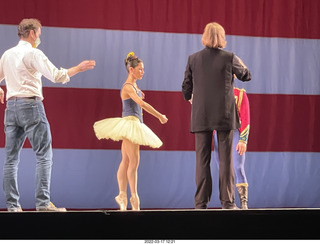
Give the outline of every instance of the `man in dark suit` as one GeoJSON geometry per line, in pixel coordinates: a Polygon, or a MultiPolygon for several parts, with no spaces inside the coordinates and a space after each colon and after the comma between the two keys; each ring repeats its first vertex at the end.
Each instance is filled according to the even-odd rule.
{"type": "Polygon", "coordinates": [[[213,131],[217,131],[220,167],[219,168],[219,188],[221,205],[223,209],[238,209],[234,202],[234,174],[232,158],[232,152],[233,130],[240,127],[239,119],[236,107],[234,95],[234,74],[240,81],[247,81],[251,80],[251,73],[240,59],[233,53],[222,50],[226,45],[225,36],[225,32],[222,26],[214,22],[206,25],[202,38],[202,42],[205,47],[204,49],[189,56],[184,79],[182,86],[182,91],[184,98],[192,103],[191,118],[191,133],[195,133],[196,167],[196,184],[197,188],[195,196],[195,209],[206,209],[210,200],[212,191],[212,181],[210,167],[213,131]]]}

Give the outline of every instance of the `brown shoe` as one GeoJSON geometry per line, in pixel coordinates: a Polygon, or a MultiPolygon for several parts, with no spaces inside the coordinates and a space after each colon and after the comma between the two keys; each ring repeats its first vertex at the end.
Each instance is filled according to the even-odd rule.
{"type": "Polygon", "coordinates": [[[61,212],[65,212],[67,211],[66,208],[59,208],[55,207],[53,203],[51,202],[46,206],[42,206],[36,207],[36,210],[39,211],[48,211],[61,212]]]}

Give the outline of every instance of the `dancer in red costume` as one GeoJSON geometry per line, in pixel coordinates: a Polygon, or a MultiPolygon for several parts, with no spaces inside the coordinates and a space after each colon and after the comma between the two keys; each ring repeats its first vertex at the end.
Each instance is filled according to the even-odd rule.
{"type": "MultiPolygon", "coordinates": [[[[245,90],[234,87],[234,93],[236,101],[236,105],[239,116],[241,127],[238,129],[234,130],[233,147],[233,164],[234,168],[235,176],[236,187],[238,192],[241,204],[241,209],[248,209],[247,203],[248,201],[248,184],[246,176],[244,167],[245,163],[245,153],[247,149],[247,145],[249,133],[250,125],[250,114],[249,101],[245,90]]],[[[216,161],[219,167],[218,146],[216,132],[214,138],[214,153],[216,161]]]]}

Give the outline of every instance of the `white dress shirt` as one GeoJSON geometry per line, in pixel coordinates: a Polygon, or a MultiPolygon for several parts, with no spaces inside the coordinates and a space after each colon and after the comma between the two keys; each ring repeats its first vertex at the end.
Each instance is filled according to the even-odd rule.
{"type": "Polygon", "coordinates": [[[43,75],[48,79],[55,83],[66,83],[71,80],[68,74],[67,75],[68,70],[63,68],[57,69],[50,61],[44,53],[40,50],[32,47],[32,45],[28,42],[20,40],[18,45],[6,51],[1,58],[0,63],[0,82],[5,78],[7,90],[6,98],[7,100],[11,97],[31,97],[35,96],[40,98],[43,100],[41,75],[43,75]]]}

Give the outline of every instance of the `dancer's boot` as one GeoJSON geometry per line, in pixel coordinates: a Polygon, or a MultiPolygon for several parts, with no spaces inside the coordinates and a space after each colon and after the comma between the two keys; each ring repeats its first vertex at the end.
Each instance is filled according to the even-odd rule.
{"type": "Polygon", "coordinates": [[[242,183],[244,184],[237,184],[237,191],[238,191],[241,204],[241,209],[248,209],[247,202],[248,204],[248,184],[246,183],[242,183]]]}

